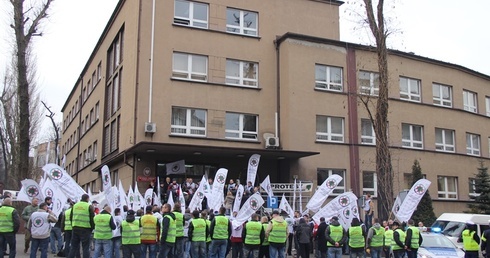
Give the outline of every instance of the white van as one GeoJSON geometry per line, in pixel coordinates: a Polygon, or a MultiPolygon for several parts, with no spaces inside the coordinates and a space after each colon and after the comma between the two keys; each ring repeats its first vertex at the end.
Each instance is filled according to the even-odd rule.
{"type": "Polygon", "coordinates": [[[490,215],[479,214],[459,213],[443,213],[433,224],[431,227],[431,232],[444,234],[447,237],[459,248],[463,249],[463,243],[461,242],[458,243],[458,239],[461,235],[462,231],[464,230],[466,225],[466,221],[471,221],[477,225],[477,232],[478,236],[481,236],[484,230],[489,229],[490,215]]]}

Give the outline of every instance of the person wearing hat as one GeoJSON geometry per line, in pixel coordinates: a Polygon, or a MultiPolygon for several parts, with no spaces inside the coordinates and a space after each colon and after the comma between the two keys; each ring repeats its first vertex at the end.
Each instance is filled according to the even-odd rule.
{"type": "Polygon", "coordinates": [[[272,218],[266,231],[266,236],[269,242],[269,252],[271,258],[284,258],[286,249],[286,242],[289,232],[287,223],[284,219],[280,214],[278,210],[274,210],[272,214],[272,218]]]}
{"type": "Polygon", "coordinates": [[[89,194],[83,194],[80,202],[76,203],[73,207],[72,211],[70,214],[70,219],[72,226],[72,237],[69,258],[74,258],[80,247],[80,243],[82,246],[82,254],[83,258],[90,258],[90,239],[91,233],[95,226],[94,221],[94,208],[89,203],[89,194]]]}
{"type": "Polygon", "coordinates": [[[145,215],[142,216],[140,220],[141,224],[142,231],[141,236],[141,247],[142,257],[146,257],[147,250],[149,253],[149,258],[155,258],[157,251],[158,237],[160,233],[160,224],[157,218],[153,214],[152,209],[153,211],[153,206],[146,206],[145,211],[145,215]]]}
{"type": "Polygon", "coordinates": [[[140,230],[140,221],[135,219],[135,210],[128,210],[126,218],[121,225],[122,247],[123,258],[130,258],[132,254],[135,257],[141,257],[141,250],[140,243],[141,245],[140,230]]]}
{"type": "Polygon", "coordinates": [[[94,225],[95,223],[94,236],[95,241],[94,250],[94,257],[99,257],[103,251],[104,257],[112,257],[113,249],[113,244],[112,239],[113,237],[112,230],[116,229],[116,225],[111,214],[111,207],[107,205],[103,208],[102,212],[94,217],[94,225]]]}
{"type": "Polygon", "coordinates": [[[478,254],[479,248],[480,238],[476,232],[476,226],[474,222],[470,221],[466,221],[466,229],[461,233],[461,237],[458,240],[458,242],[462,242],[459,240],[462,240],[463,244],[463,248],[465,252],[465,258],[478,258],[479,254],[479,252],[478,254]]]}
{"type": "MultiPolygon", "coordinates": [[[[490,239],[490,229],[486,229],[482,234],[481,241],[481,249],[483,254],[485,258],[490,258],[490,244],[488,243],[487,242],[488,239],[490,239]]],[[[488,222],[490,226],[490,219],[488,222]]]]}
{"type": "Polygon", "coordinates": [[[342,247],[345,243],[347,236],[346,232],[340,224],[338,216],[333,216],[330,221],[330,225],[327,226],[325,233],[325,237],[327,241],[327,250],[329,258],[342,258],[342,247]]]}
{"type": "Polygon", "coordinates": [[[418,249],[422,243],[423,240],[419,228],[415,226],[415,223],[413,219],[408,220],[408,228],[406,232],[405,246],[407,246],[407,254],[408,258],[416,258],[417,256],[418,249]]]}
{"type": "Polygon", "coordinates": [[[405,232],[400,228],[400,226],[399,222],[395,221],[394,221],[392,225],[393,233],[393,241],[391,241],[391,248],[393,252],[394,256],[394,258],[402,258],[405,256],[407,247],[405,244],[405,240],[406,236],[405,232]]]}
{"type": "Polygon", "coordinates": [[[384,227],[381,226],[378,218],[374,218],[373,220],[374,224],[373,225],[368,231],[366,239],[366,251],[370,253],[372,258],[381,258],[382,255],[381,255],[385,241],[385,235],[386,233],[384,227]]]}

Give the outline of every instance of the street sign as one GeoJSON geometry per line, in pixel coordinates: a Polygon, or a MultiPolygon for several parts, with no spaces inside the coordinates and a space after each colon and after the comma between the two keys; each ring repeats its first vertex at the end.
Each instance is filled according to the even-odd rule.
{"type": "Polygon", "coordinates": [[[267,208],[270,208],[277,209],[279,205],[278,199],[279,198],[274,196],[272,197],[268,197],[267,200],[267,208]]]}

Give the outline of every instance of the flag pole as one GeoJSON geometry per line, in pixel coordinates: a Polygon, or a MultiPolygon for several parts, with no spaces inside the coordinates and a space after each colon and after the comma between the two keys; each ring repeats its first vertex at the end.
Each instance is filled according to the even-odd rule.
{"type": "Polygon", "coordinates": [[[296,201],[296,177],[294,178],[293,193],[293,212],[297,210],[295,208],[296,206],[295,207],[296,201]]]}

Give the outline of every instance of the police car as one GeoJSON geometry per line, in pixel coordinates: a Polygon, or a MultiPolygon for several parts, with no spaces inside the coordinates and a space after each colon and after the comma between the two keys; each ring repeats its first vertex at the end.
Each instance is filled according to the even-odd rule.
{"type": "Polygon", "coordinates": [[[453,258],[451,257],[458,258],[463,258],[465,254],[462,250],[457,247],[448,238],[441,234],[433,233],[427,233],[423,232],[422,235],[423,241],[418,251],[418,257],[421,258],[453,258]]]}

